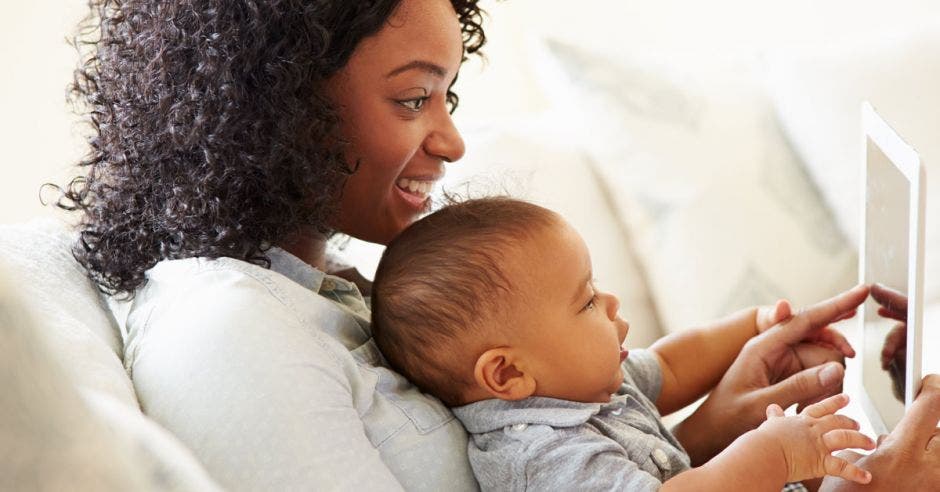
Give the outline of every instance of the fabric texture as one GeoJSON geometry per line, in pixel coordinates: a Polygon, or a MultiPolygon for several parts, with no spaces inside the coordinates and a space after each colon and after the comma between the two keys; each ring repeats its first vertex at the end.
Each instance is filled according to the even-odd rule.
{"type": "Polygon", "coordinates": [[[0,389],[0,481],[0,490],[58,491],[63,490],[128,491],[214,491],[219,489],[191,454],[174,439],[145,418],[137,408],[108,393],[77,387],[68,368],[48,343],[38,322],[44,316],[35,316],[27,309],[30,304],[12,293],[22,280],[0,273],[0,389]]]}
{"type": "Polygon", "coordinates": [[[940,26],[935,20],[931,28],[909,30],[900,35],[880,37],[867,37],[861,42],[844,43],[811,52],[780,52],[769,58],[766,82],[777,116],[787,135],[805,161],[808,171],[835,213],[839,224],[854,244],[858,244],[861,215],[861,185],[862,153],[861,102],[867,100],[900,136],[919,153],[926,171],[925,274],[925,302],[940,302],[940,201],[934,198],[940,195],[940,122],[940,43],[940,26]]]}
{"type": "Polygon", "coordinates": [[[469,446],[469,455],[474,472],[483,490],[658,490],[663,482],[690,467],[689,459],[678,441],[663,424],[653,402],[660,392],[662,381],[661,370],[655,356],[643,350],[632,350],[624,364],[624,383],[609,403],[584,403],[541,397],[533,397],[518,401],[485,400],[452,409],[472,436],[469,446]]]}
{"type": "Polygon", "coordinates": [[[0,263],[25,306],[26,311],[34,318],[38,336],[42,338],[55,359],[63,368],[76,386],[108,394],[130,407],[139,408],[131,383],[122,366],[123,347],[120,330],[102,296],[69,251],[76,235],[64,224],[50,218],[22,224],[0,225],[0,263]]]}
{"type": "Polygon", "coordinates": [[[187,445],[222,486],[232,490],[474,490],[477,486],[466,458],[466,433],[447,408],[435,399],[423,394],[388,367],[371,338],[367,309],[356,287],[343,279],[326,275],[276,247],[270,252],[271,270],[229,258],[210,260],[197,258],[161,262],[148,272],[148,282],[139,291],[128,315],[125,361],[144,411],[187,445]]]}
{"type": "Polygon", "coordinates": [[[745,307],[788,298],[797,306],[816,302],[854,285],[857,274],[857,257],[853,247],[849,245],[775,122],[773,111],[753,66],[733,64],[691,73],[649,63],[613,60],[564,43],[550,42],[548,64],[566,77],[568,82],[556,89],[560,103],[568,104],[578,138],[584,139],[594,164],[615,201],[647,279],[665,331],[673,332],[745,307]]]}

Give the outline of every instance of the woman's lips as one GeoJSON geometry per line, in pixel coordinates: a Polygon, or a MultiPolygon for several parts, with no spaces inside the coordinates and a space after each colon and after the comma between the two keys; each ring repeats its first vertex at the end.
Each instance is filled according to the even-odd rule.
{"type": "Polygon", "coordinates": [[[437,180],[427,180],[407,178],[400,178],[396,183],[395,189],[401,197],[411,206],[419,210],[424,208],[437,180]]]}
{"type": "Polygon", "coordinates": [[[620,361],[623,362],[628,356],[628,350],[624,348],[621,348],[620,353],[620,361]]]}

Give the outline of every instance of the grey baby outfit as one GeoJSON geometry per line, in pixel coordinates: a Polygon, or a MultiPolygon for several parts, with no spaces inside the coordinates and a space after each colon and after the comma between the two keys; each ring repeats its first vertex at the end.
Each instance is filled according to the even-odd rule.
{"type": "Polygon", "coordinates": [[[690,467],[689,457],[669,430],[664,427],[653,401],[658,397],[662,383],[661,369],[654,355],[644,350],[631,350],[624,364],[624,382],[609,403],[584,403],[541,397],[534,397],[519,401],[485,400],[452,409],[472,436],[468,446],[469,456],[475,476],[483,490],[628,490],[633,491],[658,490],[663,482],[690,467]]]}

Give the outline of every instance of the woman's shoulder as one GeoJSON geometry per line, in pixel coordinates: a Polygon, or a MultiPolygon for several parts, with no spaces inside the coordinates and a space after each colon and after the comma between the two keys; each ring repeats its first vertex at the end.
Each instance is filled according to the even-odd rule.
{"type": "MultiPolygon", "coordinates": [[[[124,359],[143,407],[195,446],[198,456],[230,461],[234,453],[248,454],[272,445],[268,452],[284,457],[280,466],[307,471],[312,461],[327,466],[354,461],[361,465],[378,458],[407,490],[429,483],[431,488],[473,489],[475,484],[466,456],[466,435],[443,404],[426,395],[386,367],[372,339],[342,299],[357,293],[338,279],[324,275],[317,291],[276,271],[230,259],[214,260],[192,259],[166,262],[151,270],[147,285],[140,290],[128,322],[129,338],[124,359]],[[205,432],[213,433],[214,439],[205,439],[205,432]]],[[[234,464],[223,473],[242,473],[242,465],[234,464]]],[[[327,472],[321,467],[315,470],[321,481],[327,472]]]]}
{"type": "Polygon", "coordinates": [[[343,303],[322,294],[324,290],[332,289],[338,280],[311,267],[301,273],[284,272],[233,258],[224,257],[215,259],[195,258],[162,261],[147,272],[147,282],[137,291],[134,305],[170,305],[183,302],[189,303],[197,302],[205,306],[207,311],[220,314],[226,313],[225,308],[243,306],[247,303],[259,307],[275,308],[297,317],[298,321],[319,323],[322,314],[344,312],[343,303]]]}
{"type": "Polygon", "coordinates": [[[144,339],[156,332],[165,337],[175,334],[189,338],[199,333],[203,338],[210,337],[245,340],[255,337],[308,338],[316,341],[324,354],[339,362],[349,362],[347,352],[369,338],[362,326],[364,321],[338,303],[282,274],[262,266],[231,258],[163,260],[147,272],[147,282],[137,292],[128,314],[126,355],[132,355],[144,339]]]}

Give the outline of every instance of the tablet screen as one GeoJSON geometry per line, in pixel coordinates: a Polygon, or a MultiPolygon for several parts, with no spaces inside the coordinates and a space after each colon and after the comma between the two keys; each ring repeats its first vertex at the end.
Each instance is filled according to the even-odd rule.
{"type": "Polygon", "coordinates": [[[862,380],[871,402],[880,416],[887,431],[891,431],[903,415],[905,406],[907,331],[907,313],[910,223],[910,202],[911,184],[905,176],[872,141],[868,139],[866,220],[865,255],[865,283],[872,285],[872,294],[864,305],[863,331],[862,380]]]}

